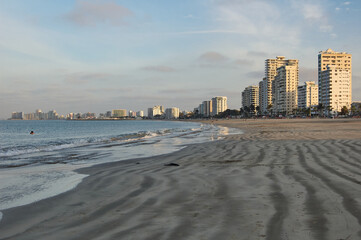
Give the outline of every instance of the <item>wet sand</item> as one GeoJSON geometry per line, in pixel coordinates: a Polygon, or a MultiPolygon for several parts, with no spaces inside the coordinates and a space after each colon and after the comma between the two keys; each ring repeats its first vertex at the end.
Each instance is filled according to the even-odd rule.
{"type": "Polygon", "coordinates": [[[220,120],[213,123],[244,129],[246,134],[230,136],[220,141],[191,145],[180,151],[170,154],[143,159],[100,165],[80,170],[81,173],[91,174],[78,187],[64,194],[28,205],[3,211],[4,215],[0,225],[0,239],[198,239],[251,239],[283,239],[348,240],[361,239],[361,120],[328,120],[281,120],[220,120]],[[163,166],[171,162],[176,163],[181,166],[163,166]]]}

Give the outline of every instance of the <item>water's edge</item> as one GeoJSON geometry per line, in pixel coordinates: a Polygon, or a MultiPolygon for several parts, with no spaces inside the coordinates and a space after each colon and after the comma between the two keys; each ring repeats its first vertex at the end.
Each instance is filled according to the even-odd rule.
{"type": "MultiPolygon", "coordinates": [[[[98,169],[102,167],[102,165],[113,164],[117,164],[120,162],[139,161],[142,159],[146,159],[169,154],[179,151],[183,150],[187,146],[206,142],[213,141],[222,140],[224,137],[220,137],[216,139],[203,140],[200,142],[192,143],[181,146],[175,146],[167,152],[159,154],[155,154],[141,157],[137,158],[123,159],[116,161],[103,162],[86,164],[78,165],[58,166],[58,164],[51,166],[39,166],[36,170],[43,173],[44,171],[47,172],[53,176],[54,173],[61,175],[58,182],[56,181],[49,182],[46,187],[42,186],[40,181],[38,188],[41,190],[31,196],[27,196],[26,199],[19,202],[13,203],[10,202],[8,205],[2,206],[1,211],[26,205],[56,196],[65,193],[74,189],[87,177],[90,175],[84,173],[90,168],[94,168],[98,169]],[[51,191],[41,191],[42,188],[44,188],[51,191]],[[65,178],[63,174],[67,174],[65,178]]],[[[228,130],[226,130],[224,135],[235,134],[243,134],[239,129],[224,128],[228,130]]],[[[28,168],[24,166],[24,178],[27,178],[26,172],[28,168]]],[[[3,213],[0,212],[0,222],[3,217],[3,213]]],[[[36,181],[36,179],[29,179],[30,183],[36,181]]],[[[6,170],[10,173],[13,170],[11,169],[6,170]]],[[[20,189],[14,189],[15,191],[20,189]]],[[[34,171],[32,173],[34,176],[34,171]]]]}

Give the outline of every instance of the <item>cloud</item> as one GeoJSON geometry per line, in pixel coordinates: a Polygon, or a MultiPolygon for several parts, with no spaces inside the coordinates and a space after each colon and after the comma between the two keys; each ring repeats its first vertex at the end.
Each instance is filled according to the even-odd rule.
{"type": "Polygon", "coordinates": [[[150,71],[161,72],[172,72],[177,71],[174,68],[166,66],[160,65],[156,65],[158,66],[148,66],[141,68],[144,70],[150,71]]]}
{"type": "Polygon", "coordinates": [[[301,0],[293,0],[292,3],[293,8],[299,11],[305,20],[309,22],[309,24],[314,24],[316,23],[318,27],[319,25],[319,30],[322,32],[331,32],[333,29],[333,25],[329,24],[329,20],[326,13],[325,12],[325,8],[321,3],[317,1],[301,0]]]}
{"type": "Polygon", "coordinates": [[[163,89],[158,91],[159,94],[170,95],[175,95],[173,94],[179,95],[183,95],[183,96],[187,94],[193,94],[199,92],[199,89],[185,88],[166,88],[168,89],[163,89]]]}
{"type": "Polygon", "coordinates": [[[132,11],[112,1],[90,1],[78,0],[73,10],[64,17],[74,23],[81,26],[95,26],[99,24],[109,24],[114,26],[118,26],[126,24],[126,18],[134,15],[132,11]]]}
{"type": "Polygon", "coordinates": [[[225,56],[217,52],[210,51],[203,54],[199,57],[199,60],[210,63],[222,63],[228,60],[229,59],[225,56]]]}
{"type": "Polygon", "coordinates": [[[214,30],[203,30],[189,31],[181,32],[171,33],[169,34],[181,35],[185,35],[202,34],[241,34],[242,32],[234,30],[216,29],[212,29],[214,30]]]}
{"type": "Polygon", "coordinates": [[[301,86],[304,82],[309,81],[314,81],[317,85],[318,79],[318,72],[317,68],[312,68],[300,67],[299,70],[299,83],[301,86]]]}
{"type": "Polygon", "coordinates": [[[246,59],[238,59],[233,62],[233,63],[238,66],[250,66],[254,64],[254,62],[250,60],[246,59]]]}
{"type": "Polygon", "coordinates": [[[323,18],[323,11],[321,7],[315,4],[303,4],[300,9],[305,19],[310,20],[319,20],[323,18]]]}
{"type": "Polygon", "coordinates": [[[268,55],[268,53],[260,51],[248,51],[247,54],[247,56],[252,57],[267,57],[268,55]]]}
{"type": "Polygon", "coordinates": [[[272,44],[275,40],[279,44],[283,42],[297,46],[299,44],[301,31],[295,24],[285,21],[283,16],[285,9],[289,7],[287,1],[285,1],[284,6],[280,9],[273,1],[261,0],[255,0],[251,1],[243,0],[213,0],[213,4],[212,13],[216,24],[217,24],[221,27],[217,27],[225,31],[237,33],[243,36],[254,38],[255,41],[248,43],[258,47],[262,39],[268,39],[272,44]]]}
{"type": "Polygon", "coordinates": [[[115,77],[113,75],[105,73],[95,73],[77,72],[79,73],[74,73],[69,75],[65,77],[65,82],[69,83],[82,84],[87,83],[100,81],[102,82],[110,80],[111,77],[115,77]]]}
{"type": "Polygon", "coordinates": [[[264,76],[264,71],[252,71],[250,72],[249,72],[245,75],[248,77],[257,79],[262,80],[262,79],[264,76]]]}
{"type": "Polygon", "coordinates": [[[185,15],[184,18],[189,19],[194,19],[198,18],[196,17],[192,14],[187,14],[189,15],[185,15]]]}

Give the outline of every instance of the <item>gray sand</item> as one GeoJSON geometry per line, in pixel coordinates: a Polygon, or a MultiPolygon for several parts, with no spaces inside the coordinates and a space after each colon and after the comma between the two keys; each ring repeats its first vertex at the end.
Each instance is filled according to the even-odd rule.
{"type": "Polygon", "coordinates": [[[77,188],[61,195],[21,207],[6,210],[0,225],[0,239],[173,239],[212,239],[216,240],[231,239],[281,239],[350,240],[361,239],[361,121],[282,121],[249,121],[232,120],[216,122],[223,125],[246,129],[245,135],[231,136],[221,141],[192,145],[180,151],[171,154],[139,160],[106,164],[80,170],[81,173],[91,174],[77,188]],[[343,130],[337,134],[331,133],[337,126],[343,130]],[[181,166],[163,166],[171,161],[181,166]]]}

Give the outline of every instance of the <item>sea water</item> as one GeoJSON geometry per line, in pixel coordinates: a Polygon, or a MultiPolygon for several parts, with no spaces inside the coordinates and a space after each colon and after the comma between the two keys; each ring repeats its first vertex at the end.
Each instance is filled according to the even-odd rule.
{"type": "Polygon", "coordinates": [[[77,173],[73,170],[97,164],[158,155],[172,152],[180,149],[188,144],[217,140],[224,135],[241,133],[240,131],[208,124],[189,122],[171,121],[126,120],[122,121],[0,121],[0,210],[23,205],[59,194],[75,187],[86,175],[77,173]],[[35,134],[30,134],[31,130],[35,134]]]}

